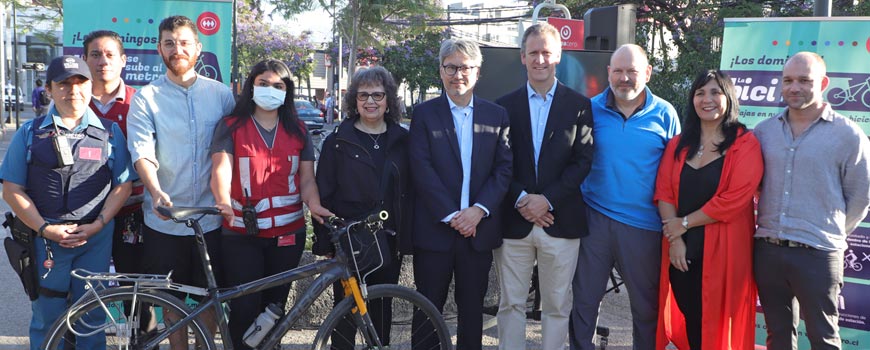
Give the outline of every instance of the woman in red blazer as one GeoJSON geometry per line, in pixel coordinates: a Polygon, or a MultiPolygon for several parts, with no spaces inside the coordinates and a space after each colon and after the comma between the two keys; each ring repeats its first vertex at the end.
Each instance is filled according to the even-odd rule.
{"type": "Polygon", "coordinates": [[[680,349],[702,350],[749,349],[754,347],[756,289],[752,275],[752,249],[755,221],[753,200],[762,177],[763,163],[760,146],[755,136],[738,121],[738,103],[734,85],[728,76],[716,69],[699,73],[690,90],[688,111],[683,126],[683,133],[669,142],[659,168],[654,199],[657,203],[663,224],[663,239],[660,298],[659,334],[657,338],[657,349],[664,349],[670,340],[680,349]]]}

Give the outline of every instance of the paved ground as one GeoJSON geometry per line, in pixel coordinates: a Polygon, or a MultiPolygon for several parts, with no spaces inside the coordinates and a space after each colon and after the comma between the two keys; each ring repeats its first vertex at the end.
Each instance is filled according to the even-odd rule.
{"type": "MultiPolygon", "coordinates": [[[[18,280],[10,266],[4,250],[0,249],[0,281],[4,281],[0,287],[0,350],[28,348],[27,331],[31,314],[29,301],[23,293],[18,280]]],[[[623,288],[620,293],[608,293],[601,308],[600,325],[610,328],[607,349],[622,350],[631,349],[631,327],[630,314],[626,292],[623,288]]],[[[283,342],[285,349],[308,349],[316,331],[312,327],[288,333],[283,342]]],[[[527,330],[527,349],[540,349],[540,322],[530,320],[527,330]]],[[[14,118],[13,123],[5,125],[0,143],[0,163],[5,155],[10,140],[15,131],[14,118]]],[[[485,349],[497,349],[497,339],[496,327],[491,327],[484,331],[484,341],[485,349]]],[[[32,111],[28,110],[21,113],[22,122],[33,117],[32,111]]],[[[456,325],[454,316],[446,315],[454,335],[456,325]]],[[[0,199],[0,214],[9,211],[8,205],[0,199]]],[[[8,237],[8,231],[3,228],[0,232],[0,238],[8,237]]],[[[484,316],[489,321],[492,317],[484,316]]]]}

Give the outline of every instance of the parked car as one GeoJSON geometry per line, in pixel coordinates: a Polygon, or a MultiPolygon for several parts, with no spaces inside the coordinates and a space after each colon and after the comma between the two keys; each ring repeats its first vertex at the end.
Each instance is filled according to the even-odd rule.
{"type": "Polygon", "coordinates": [[[322,129],[326,123],[324,113],[314,106],[311,102],[303,100],[295,100],[294,104],[298,114],[299,119],[305,123],[309,130],[322,129]]]}
{"type": "Polygon", "coordinates": [[[20,111],[24,111],[24,104],[28,101],[26,97],[22,92],[21,89],[11,85],[7,85],[5,89],[4,102],[5,110],[9,111],[12,110],[12,105],[17,104],[20,111]],[[17,96],[13,91],[17,90],[17,96]]]}

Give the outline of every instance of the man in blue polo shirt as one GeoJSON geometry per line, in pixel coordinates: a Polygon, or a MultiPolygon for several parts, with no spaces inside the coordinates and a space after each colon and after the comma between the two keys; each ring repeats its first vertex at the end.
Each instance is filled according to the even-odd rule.
{"type": "MultiPolygon", "coordinates": [[[[46,115],[26,123],[15,133],[0,169],[3,198],[22,222],[36,233],[34,250],[35,262],[38,268],[39,296],[32,303],[32,318],[30,326],[30,349],[39,349],[46,333],[71,302],[78,300],[85,293],[84,282],[70,277],[70,270],[80,268],[95,272],[108,272],[114,217],[131,192],[131,181],[137,178],[133,171],[124,136],[116,123],[96,116],[88,107],[91,97],[91,74],[84,61],[74,56],[62,56],[52,60],[47,70],[47,89],[54,103],[46,115]]],[[[80,349],[105,349],[105,335],[101,334],[77,338],[76,347],[80,349]]],[[[100,311],[89,314],[90,324],[99,324],[106,316],[100,311]]]]}
{"type": "Polygon", "coordinates": [[[587,216],[590,235],[582,239],[573,285],[574,305],[571,317],[571,350],[592,350],[600,303],[604,295],[610,272],[615,265],[628,290],[632,313],[634,349],[654,349],[658,308],[658,293],[661,252],[661,221],[653,201],[656,173],[667,142],[680,131],[679,117],[671,104],[652,94],[646,86],[652,72],[645,51],[637,45],[629,44],[620,47],[613,53],[608,70],[610,87],[592,99],[595,147],[592,168],[581,188],[582,194],[587,206],[587,216]]]}

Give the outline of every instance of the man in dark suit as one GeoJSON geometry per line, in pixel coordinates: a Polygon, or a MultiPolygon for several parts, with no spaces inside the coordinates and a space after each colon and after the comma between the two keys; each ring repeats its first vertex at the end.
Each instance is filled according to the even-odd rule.
{"type": "Polygon", "coordinates": [[[499,98],[496,102],[508,111],[512,128],[510,134],[513,157],[513,179],[503,206],[504,244],[494,252],[501,294],[498,315],[499,349],[525,349],[526,300],[535,261],[539,268],[542,309],[542,350],[564,349],[568,334],[569,319],[572,308],[571,284],[576,266],[581,237],[588,234],[585,218],[585,208],[579,187],[590,170],[593,150],[591,105],[589,99],[557,81],[555,71],[561,57],[561,43],[558,29],[546,23],[539,23],[528,28],[524,34],[521,47],[521,60],[527,71],[528,82],[517,90],[499,98]]]}
{"type": "Polygon", "coordinates": [[[492,250],[502,244],[501,204],[509,185],[511,174],[511,154],[507,138],[509,126],[507,112],[499,106],[472,95],[478,78],[482,57],[476,42],[448,39],[442,43],[439,54],[440,64],[440,76],[444,85],[444,95],[420,104],[414,109],[410,132],[409,150],[412,178],[417,194],[414,217],[414,269],[417,288],[441,311],[445,304],[451,279],[455,278],[455,298],[458,309],[458,350],[480,349],[482,333],[482,307],[487,288],[488,276],[492,261],[492,250]]]}

